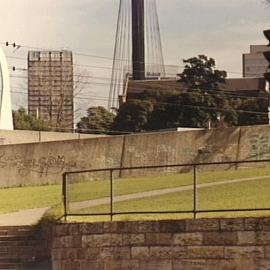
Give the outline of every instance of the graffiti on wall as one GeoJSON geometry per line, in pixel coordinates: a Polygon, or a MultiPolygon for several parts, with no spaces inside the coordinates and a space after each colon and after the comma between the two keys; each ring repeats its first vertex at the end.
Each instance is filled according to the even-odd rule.
{"type": "Polygon", "coordinates": [[[38,174],[41,177],[46,176],[49,174],[58,174],[72,169],[77,167],[77,162],[72,160],[67,160],[65,156],[59,155],[50,155],[37,158],[30,158],[24,157],[19,154],[13,155],[6,155],[6,153],[2,151],[0,154],[0,168],[12,169],[16,169],[20,176],[26,176],[33,172],[38,174]]]}
{"type": "Polygon", "coordinates": [[[129,146],[127,149],[127,153],[130,158],[131,156],[133,160],[138,162],[140,164],[151,164],[151,162],[164,159],[168,161],[169,160],[173,161],[176,159],[177,153],[178,153],[176,148],[171,146],[167,144],[157,144],[156,143],[155,148],[148,148],[146,147],[142,152],[140,148],[136,148],[135,146],[129,146]]]}
{"type": "Polygon", "coordinates": [[[251,136],[249,142],[249,155],[250,157],[258,160],[262,159],[266,159],[270,158],[270,135],[264,134],[255,134],[251,136]]]}
{"type": "Polygon", "coordinates": [[[57,154],[51,154],[44,156],[33,158],[34,157],[28,158],[23,156],[19,154],[11,155],[6,154],[3,150],[0,153],[0,169],[16,169],[17,173],[21,176],[27,176],[33,173],[38,174],[39,177],[45,177],[52,174],[60,174],[64,172],[75,170],[94,169],[100,168],[115,167],[119,167],[119,157],[113,154],[109,157],[102,156],[94,159],[86,159],[82,160],[77,157],[72,156],[66,157],[65,155],[57,154]]]}

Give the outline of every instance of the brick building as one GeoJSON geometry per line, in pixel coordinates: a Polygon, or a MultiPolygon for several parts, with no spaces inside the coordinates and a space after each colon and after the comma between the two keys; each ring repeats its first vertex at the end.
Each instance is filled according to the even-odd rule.
{"type": "MultiPolygon", "coordinates": [[[[187,86],[173,78],[174,79],[151,80],[137,81],[129,80],[126,90],[121,98],[122,103],[130,99],[140,99],[143,93],[153,91],[159,91],[164,93],[166,92],[183,93],[188,91],[187,86]]],[[[218,88],[228,94],[235,94],[241,96],[249,97],[256,96],[267,96],[265,89],[265,85],[266,83],[264,78],[228,78],[225,80],[225,84],[220,84],[218,88]]]]}
{"type": "Polygon", "coordinates": [[[73,109],[74,108],[73,101],[73,59],[72,52],[63,50],[65,51],[30,51],[28,55],[28,112],[36,117],[41,119],[47,122],[51,130],[60,131],[72,131],[74,118],[73,109]]]}

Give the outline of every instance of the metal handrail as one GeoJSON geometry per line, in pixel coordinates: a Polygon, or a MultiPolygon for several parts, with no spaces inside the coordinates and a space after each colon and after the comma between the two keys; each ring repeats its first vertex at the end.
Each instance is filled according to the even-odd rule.
{"type": "Polygon", "coordinates": [[[270,208],[256,208],[234,209],[218,209],[200,210],[198,209],[197,190],[197,170],[199,166],[222,165],[234,164],[233,165],[239,164],[262,163],[266,163],[270,162],[270,159],[264,159],[260,160],[233,161],[217,162],[213,162],[178,164],[161,165],[147,166],[125,167],[121,167],[98,169],[94,169],[71,171],[63,173],[63,184],[62,182],[63,192],[64,215],[65,221],[68,216],[110,216],[112,222],[113,216],[118,215],[133,215],[156,214],[193,214],[193,218],[196,220],[197,214],[204,213],[211,213],[234,212],[240,212],[263,211],[270,211],[270,208]],[[113,178],[113,171],[134,170],[147,169],[170,168],[175,168],[177,167],[193,167],[193,209],[184,211],[137,211],[115,212],[113,208],[114,203],[113,186],[114,183],[113,178]],[[84,173],[94,173],[97,172],[110,172],[110,213],[92,213],[83,214],[69,213],[68,208],[68,181],[67,176],[70,175],[84,173]]]}
{"type": "Polygon", "coordinates": [[[127,170],[146,169],[165,168],[182,167],[202,166],[215,165],[237,164],[248,163],[257,163],[270,162],[270,159],[263,159],[261,160],[249,160],[243,161],[245,160],[239,161],[235,161],[215,162],[193,163],[178,164],[160,165],[141,166],[127,167],[114,167],[98,169],[97,169],[77,170],[64,172],[66,175],[83,173],[92,172],[100,172],[104,171],[104,172],[112,170],[116,171],[123,170],[127,170]]]}

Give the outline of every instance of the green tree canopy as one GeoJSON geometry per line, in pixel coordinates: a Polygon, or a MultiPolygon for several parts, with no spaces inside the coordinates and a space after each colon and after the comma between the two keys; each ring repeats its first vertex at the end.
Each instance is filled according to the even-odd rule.
{"type": "Polygon", "coordinates": [[[131,100],[121,106],[113,126],[114,130],[135,132],[182,127],[190,127],[207,128],[210,121],[212,127],[242,125],[266,124],[268,122],[267,115],[268,99],[264,95],[256,97],[240,96],[229,94],[223,90],[227,75],[226,71],[216,69],[215,60],[204,55],[184,60],[185,66],[183,72],[179,76],[181,84],[181,91],[174,87],[170,90],[169,83],[165,91],[165,87],[150,88],[146,90],[135,99],[131,100]]]}
{"type": "Polygon", "coordinates": [[[22,107],[17,110],[18,111],[13,111],[13,119],[14,129],[21,130],[29,130],[44,131],[48,131],[49,129],[48,123],[40,119],[36,119],[34,116],[27,114],[27,112],[25,108],[22,107]]]}
{"type": "Polygon", "coordinates": [[[268,124],[269,120],[268,119],[268,111],[267,113],[268,107],[268,99],[265,97],[256,97],[255,99],[253,98],[246,98],[240,101],[238,107],[237,106],[239,116],[238,121],[238,125],[240,126],[253,125],[257,125],[268,124]]]}
{"type": "Polygon", "coordinates": [[[195,57],[184,60],[185,66],[183,73],[179,74],[180,80],[187,88],[184,94],[179,95],[178,102],[180,106],[182,105],[181,112],[182,110],[182,122],[184,126],[203,127],[207,127],[209,121],[215,126],[216,126],[220,117],[229,125],[236,124],[237,122],[237,114],[231,106],[223,91],[220,89],[220,85],[224,84],[227,75],[226,71],[216,69],[215,60],[204,55],[200,55],[195,57]]]}
{"type": "Polygon", "coordinates": [[[97,106],[99,107],[91,107],[87,109],[87,116],[81,118],[81,119],[77,124],[77,131],[81,133],[93,133],[100,134],[109,132],[111,129],[113,121],[114,121],[115,115],[107,110],[103,107],[101,106],[97,106]]]}
{"type": "Polygon", "coordinates": [[[227,76],[227,72],[225,71],[216,69],[215,65],[215,60],[204,55],[198,55],[198,57],[194,57],[187,59],[183,60],[185,67],[182,73],[178,74],[180,78],[180,82],[183,82],[190,89],[205,92],[213,91],[218,89],[220,83],[224,83],[227,76]]]}
{"type": "Polygon", "coordinates": [[[115,119],[115,121],[113,125],[113,129],[119,131],[123,131],[138,132],[146,130],[148,124],[149,118],[153,110],[153,106],[151,102],[150,101],[136,100],[132,100],[132,101],[125,103],[121,106],[115,119]]]}

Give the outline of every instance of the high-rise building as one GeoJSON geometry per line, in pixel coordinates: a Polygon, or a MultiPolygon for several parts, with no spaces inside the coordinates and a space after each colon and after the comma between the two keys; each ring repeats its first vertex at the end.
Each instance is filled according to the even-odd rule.
{"type": "Polygon", "coordinates": [[[266,45],[251,45],[250,48],[250,53],[244,54],[243,55],[243,77],[263,77],[266,70],[268,66],[268,63],[265,58],[263,54],[263,52],[268,51],[269,47],[266,45]]]}
{"type": "Polygon", "coordinates": [[[73,122],[74,118],[73,109],[74,108],[73,101],[73,61],[72,52],[64,50],[65,51],[30,51],[28,55],[28,113],[47,122],[51,130],[60,131],[73,131],[73,122]]]}

